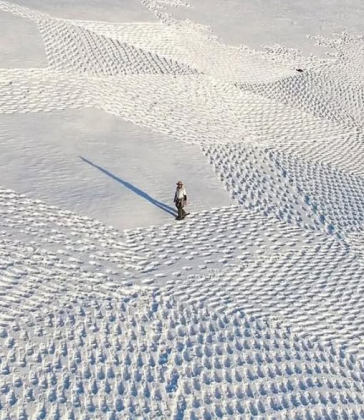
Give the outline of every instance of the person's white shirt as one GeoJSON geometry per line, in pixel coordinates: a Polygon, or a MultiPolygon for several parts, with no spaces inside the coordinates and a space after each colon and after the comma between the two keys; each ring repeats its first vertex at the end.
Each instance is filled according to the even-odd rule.
{"type": "Polygon", "coordinates": [[[185,196],[187,196],[186,189],[184,187],[180,188],[177,187],[176,191],[176,195],[178,199],[182,199],[185,196]]]}

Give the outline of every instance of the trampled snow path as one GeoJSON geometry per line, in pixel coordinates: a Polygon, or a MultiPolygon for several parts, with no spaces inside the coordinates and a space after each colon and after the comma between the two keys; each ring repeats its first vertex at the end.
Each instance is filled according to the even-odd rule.
{"type": "Polygon", "coordinates": [[[173,17],[171,7],[191,7],[182,1],[141,0],[159,21],[148,23],[107,23],[63,18],[0,0],[0,19],[32,37],[30,50],[5,51],[6,63],[0,71],[0,141],[2,185],[0,196],[0,419],[213,419],[217,418],[326,419],[364,419],[364,297],[363,222],[364,212],[363,85],[361,77],[364,47],[363,38],[346,35],[334,38],[316,37],[317,43],[337,50],[336,56],[327,60],[301,57],[277,47],[265,53],[224,45],[207,27],[173,17]],[[170,223],[153,213],[135,229],[141,197],[162,212],[169,209],[168,193],[150,181],[163,179],[182,171],[184,160],[188,161],[189,182],[203,198],[195,201],[192,213],[182,224],[170,223]],[[99,179],[120,184],[137,193],[119,213],[127,230],[120,231],[87,216],[105,212],[104,221],[117,221],[118,213],[106,213],[117,191],[99,179]],[[147,193],[119,176],[118,167],[139,182],[144,175],[155,189],[147,193]],[[36,143],[36,126],[46,111],[51,113],[41,142],[36,143]],[[103,127],[91,139],[84,123],[90,115],[103,127]],[[111,119],[117,117],[136,125],[135,132],[120,133],[127,128],[111,119]],[[67,201],[67,187],[76,177],[73,196],[67,201]],[[23,177],[14,175],[17,162],[24,163],[23,177]],[[69,140],[79,129],[81,141],[75,147],[69,140]],[[134,149],[118,146],[118,139],[135,143],[134,149]],[[51,123],[60,134],[46,141],[51,123]],[[298,62],[308,64],[302,73],[295,72],[298,62]],[[66,142],[61,136],[69,130],[72,117],[75,121],[66,142]],[[150,149],[137,136],[148,137],[150,149]],[[23,112],[38,116],[21,120],[23,112]],[[100,117],[101,112],[111,113],[110,119],[100,117]],[[133,217],[122,217],[125,207],[133,217]],[[108,131],[112,132],[103,143],[100,139],[108,131]],[[34,199],[40,193],[48,203],[34,199]],[[38,160],[30,153],[41,150],[38,160]],[[49,170],[48,162],[58,163],[49,170]]]}

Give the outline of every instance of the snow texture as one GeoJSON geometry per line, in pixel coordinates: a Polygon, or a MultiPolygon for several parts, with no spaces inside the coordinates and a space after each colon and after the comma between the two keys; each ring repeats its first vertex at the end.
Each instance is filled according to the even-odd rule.
{"type": "MultiPolygon", "coordinates": [[[[354,12],[363,6],[354,0],[346,18],[341,4],[334,4],[325,24],[321,0],[317,2],[317,15],[305,4],[293,11],[283,0],[265,12],[252,0],[241,5],[213,0],[214,11],[201,17],[207,1],[159,0],[126,1],[120,14],[118,1],[106,0],[101,9],[95,0],[79,1],[76,6],[68,0],[0,2],[0,279],[0,420],[55,419],[318,419],[364,419],[364,148],[363,85],[364,37],[356,34],[331,34],[351,19],[357,32],[364,31],[354,12]],[[224,43],[207,25],[213,20],[231,42],[258,23],[264,26],[273,18],[300,28],[288,30],[287,46],[271,45],[262,50],[224,43]],[[186,181],[191,215],[177,223],[172,200],[177,179],[186,181]],[[303,48],[331,54],[303,55],[291,45],[308,28],[303,48]],[[241,16],[255,17],[244,29],[236,30],[241,16]],[[331,33],[321,33],[312,21],[331,33]]],[[[261,39],[275,33],[271,26],[260,32],[261,39]]]]}

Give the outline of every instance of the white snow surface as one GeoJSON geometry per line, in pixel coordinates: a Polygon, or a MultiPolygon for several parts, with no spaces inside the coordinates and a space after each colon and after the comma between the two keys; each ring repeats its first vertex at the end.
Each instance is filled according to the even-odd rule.
{"type": "Polygon", "coordinates": [[[364,419],[364,116],[364,37],[363,4],[359,0],[300,2],[293,1],[175,0],[79,0],[0,0],[0,420],[89,419],[364,419]],[[179,179],[186,183],[189,216],[181,222],[174,221],[173,191],[179,179]]]}

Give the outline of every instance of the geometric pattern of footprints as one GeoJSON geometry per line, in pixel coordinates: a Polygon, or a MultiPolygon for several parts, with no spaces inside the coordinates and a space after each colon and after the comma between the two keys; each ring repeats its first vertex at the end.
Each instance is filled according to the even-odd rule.
{"type": "Polygon", "coordinates": [[[364,177],[342,171],[332,167],[324,165],[313,164],[282,154],[275,153],[274,159],[277,163],[288,175],[292,183],[298,191],[305,195],[305,199],[315,211],[325,218],[326,223],[331,224],[339,233],[346,234],[362,231],[364,218],[364,177]]]}
{"type": "MultiPolygon", "coordinates": [[[[0,230],[1,234],[0,247],[0,325],[13,320],[27,312],[42,311],[49,306],[58,306],[60,298],[66,299],[75,296],[83,296],[92,293],[100,297],[110,296],[123,294],[121,285],[130,286],[130,281],[120,282],[120,274],[131,267],[137,269],[143,258],[137,256],[121,241],[120,233],[84,216],[78,216],[15,193],[9,190],[0,190],[0,230]]],[[[125,294],[132,292],[129,286],[125,294]]]]}
{"type": "Polygon", "coordinates": [[[279,219],[307,228],[324,229],[330,233],[334,232],[339,235],[343,235],[362,231],[363,227],[364,207],[364,177],[345,172],[332,166],[308,161],[270,149],[229,144],[225,145],[209,146],[204,148],[205,153],[233,198],[235,198],[244,206],[262,211],[266,215],[273,214],[279,219]]]}
{"type": "Polygon", "coordinates": [[[314,249],[326,243],[340,246],[337,242],[318,231],[306,231],[286,223],[277,221],[274,217],[268,217],[246,210],[241,206],[236,205],[193,214],[182,224],[173,224],[128,230],[124,230],[124,242],[134,254],[143,255],[146,259],[142,263],[142,275],[172,271],[175,276],[201,268],[221,269],[227,264],[244,263],[258,257],[273,257],[278,254],[310,248],[314,249]],[[147,261],[152,262],[147,267],[147,261]]]}
{"type": "Polygon", "coordinates": [[[163,3],[178,6],[183,2],[143,0],[143,4],[156,14],[161,24],[119,24],[63,20],[0,0],[0,9],[35,23],[41,33],[49,67],[42,69],[0,69],[0,114],[49,111],[92,106],[171,137],[171,141],[196,143],[236,204],[189,215],[184,223],[120,231],[88,218],[28,198],[13,191],[0,188],[0,419],[122,419],[134,418],[213,419],[217,418],[326,419],[364,419],[364,263],[363,258],[364,176],[362,56],[353,51],[364,51],[363,39],[347,36],[340,42],[319,39],[321,43],[338,48],[337,58],[298,74],[284,64],[222,44],[200,25],[177,21],[163,9],[163,3]]]}
{"type": "Polygon", "coordinates": [[[302,339],[283,328],[248,317],[240,312],[228,317],[208,310],[203,304],[185,305],[170,299],[159,299],[145,295],[137,299],[109,299],[100,301],[75,299],[62,309],[49,311],[44,319],[32,315],[24,322],[14,322],[8,330],[0,330],[0,335],[4,343],[1,358],[0,404],[3,419],[18,419],[139,418],[152,419],[160,417],[193,419],[274,417],[282,419],[347,418],[360,419],[364,414],[364,367],[352,356],[346,355],[334,346],[325,347],[317,340],[302,339]]]}
{"type": "Polygon", "coordinates": [[[250,213],[236,206],[195,214],[182,225],[170,225],[125,231],[125,242],[131,249],[147,257],[140,272],[135,274],[135,280],[150,286],[165,286],[160,290],[163,296],[178,296],[179,300],[193,304],[203,302],[212,309],[225,313],[232,313],[239,309],[254,316],[277,320],[300,334],[310,334],[328,342],[335,340],[352,352],[357,353],[363,350],[363,320],[360,314],[364,305],[362,280],[364,275],[364,266],[361,258],[351,251],[347,243],[319,231],[295,228],[284,222],[278,222],[273,218],[250,213]]]}
{"type": "Polygon", "coordinates": [[[4,340],[1,349],[1,405],[3,418],[77,418],[86,411],[88,418],[154,418],[164,412],[173,418],[229,418],[259,416],[296,419],[348,415],[358,418],[363,414],[362,337],[363,267],[355,255],[348,254],[347,245],[319,231],[307,231],[256,213],[255,218],[239,205],[193,215],[183,224],[130,230],[120,234],[87,218],[51,207],[3,189],[1,268],[1,333],[4,340]],[[116,249],[124,255],[124,264],[118,271],[113,258],[116,249]],[[173,239],[180,235],[182,245],[173,239]]]}
{"type": "Polygon", "coordinates": [[[70,24],[60,22],[57,24],[52,23],[43,23],[40,27],[44,40],[47,56],[49,61],[49,65],[52,69],[71,72],[85,73],[90,76],[112,76],[134,74],[147,74],[156,75],[160,74],[187,75],[192,75],[197,73],[197,71],[173,61],[125,43],[94,34],[86,29],[70,24]],[[96,52],[89,46],[97,45],[98,49],[96,52]]]}
{"type": "Polygon", "coordinates": [[[322,224],[319,215],[314,212],[301,193],[295,189],[291,177],[291,173],[277,164],[277,160],[269,149],[264,149],[256,147],[248,147],[241,144],[236,145],[229,144],[204,147],[204,152],[232,197],[236,199],[240,204],[249,209],[261,211],[265,216],[272,215],[291,224],[296,224],[308,229],[319,228],[322,224]]]}
{"type": "Polygon", "coordinates": [[[239,310],[256,317],[279,322],[299,335],[316,337],[324,343],[336,342],[346,348],[348,352],[359,353],[364,350],[363,341],[364,335],[362,309],[364,304],[362,279],[364,274],[363,267],[355,257],[348,258],[345,251],[339,247],[329,250],[327,245],[318,251],[314,248],[296,252],[289,252],[277,256],[257,258],[243,265],[232,265],[213,274],[191,278],[177,278],[168,282],[163,295],[176,296],[183,302],[190,303],[203,302],[212,309],[225,313],[234,313],[239,310]]]}

